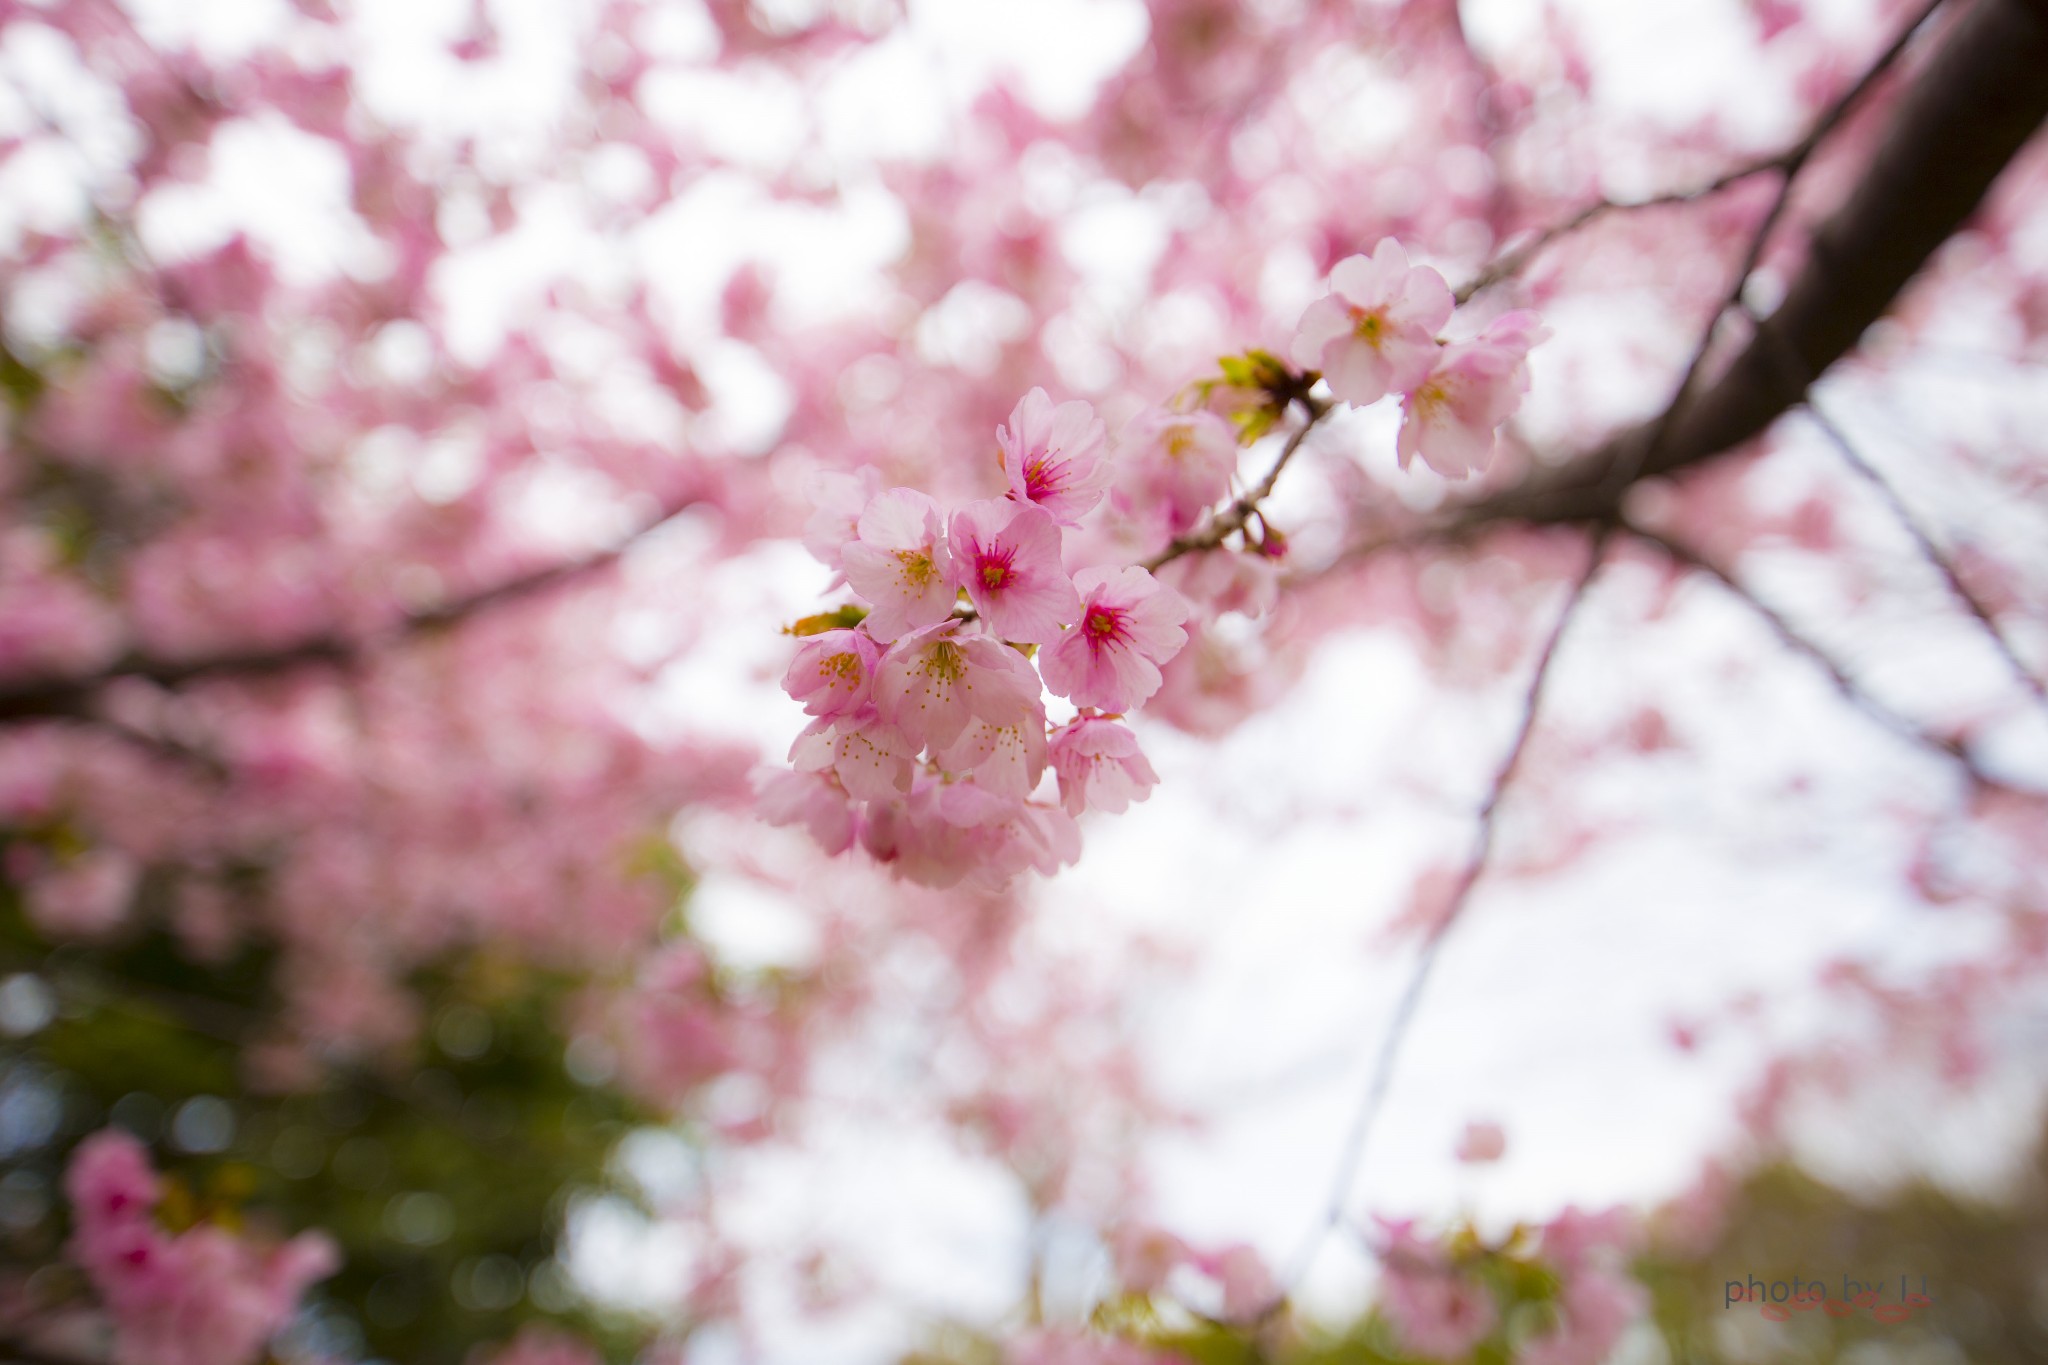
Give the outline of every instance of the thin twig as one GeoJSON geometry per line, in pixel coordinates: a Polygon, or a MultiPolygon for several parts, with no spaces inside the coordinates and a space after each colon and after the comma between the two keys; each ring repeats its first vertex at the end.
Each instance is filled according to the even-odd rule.
{"type": "Polygon", "coordinates": [[[1527,750],[1561,642],[1604,558],[1609,528],[1603,524],[1591,528],[1585,566],[1573,583],[1533,667],[1518,728],[1477,813],[1473,843],[1457,884],[1430,929],[1391,1016],[1368,1075],[1367,1087],[1345,1138],[1325,1209],[1281,1282],[1279,1297],[1260,1317],[1269,1316],[1302,1281],[1330,1232],[1341,1223],[1373,1129],[1391,1086],[1399,1056],[1448,933],[1463,911],[1491,855],[1501,801],[1527,750]]]}
{"type": "Polygon", "coordinates": [[[1645,199],[1620,201],[1603,198],[1591,202],[1573,214],[1539,231],[1535,236],[1494,258],[1453,294],[1459,305],[1468,302],[1478,293],[1520,273],[1534,257],[1558,240],[1613,212],[1630,212],[1689,203],[1713,196],[1745,180],[1770,171],[1782,169],[1792,149],[1785,149],[1728,171],[1710,181],[1690,189],[1666,192],[1645,199]]]}
{"type": "Polygon", "coordinates": [[[2048,706],[2048,687],[2018,655],[1992,612],[1962,579],[1957,570],[1886,477],[1864,457],[1840,426],[1821,408],[1813,390],[1817,380],[1807,370],[1796,351],[1776,331],[1758,326],[1758,332],[1776,343],[1772,348],[1775,361],[1805,392],[1804,405],[1807,414],[1852,471],[1870,485],[1914,543],[1924,559],[1937,571],[1950,591],[1978,623],[2023,687],[2040,703],[2048,706]]]}
{"type": "Polygon", "coordinates": [[[2013,794],[2041,796],[1986,773],[1965,744],[1934,734],[1895,711],[1866,692],[1834,658],[1719,565],[1679,541],[1630,521],[1623,521],[1628,533],[1663,552],[1672,562],[1711,578],[1761,619],[1787,647],[1819,666],[1845,701],[1899,737],[1915,745],[1942,754],[1954,761],[1977,787],[2013,794]]]}
{"type": "MultiPolygon", "coordinates": [[[[1752,244],[1749,262],[1738,280],[1734,296],[1738,298],[1766,238],[1782,213],[1793,177],[1869,88],[1900,56],[1913,34],[1930,18],[1944,0],[1931,0],[1880,56],[1853,84],[1826,107],[1797,142],[1779,151],[1733,168],[1697,187],[1630,201],[1598,199],[1488,263],[1453,295],[1461,305],[1479,292],[1519,273],[1534,257],[1556,241],[1613,212],[1627,212],[1688,203],[1707,198],[1763,173],[1778,171],[1785,179],[1752,244]]],[[[1716,323],[1729,305],[1725,304],[1714,314],[1716,323]]]]}
{"type": "Polygon", "coordinates": [[[1332,410],[1333,405],[1301,392],[1297,397],[1307,413],[1305,422],[1292,433],[1274,463],[1260,482],[1194,533],[1177,538],[1158,554],[1142,562],[1142,567],[1154,571],[1171,561],[1190,553],[1218,548],[1228,536],[1242,531],[1251,517],[1259,512],[1261,503],[1272,494],[1283,471],[1312,431],[1332,410]]]}
{"type": "Polygon", "coordinates": [[[2048,688],[2020,657],[1987,605],[1970,589],[1885,476],[1865,459],[1838,425],[1818,405],[1810,390],[1805,405],[1809,416],[1851,468],[1873,488],[1931,566],[1939,573],[1949,590],[1981,626],[1992,644],[2025,689],[2039,702],[2048,706],[2048,688]]]}

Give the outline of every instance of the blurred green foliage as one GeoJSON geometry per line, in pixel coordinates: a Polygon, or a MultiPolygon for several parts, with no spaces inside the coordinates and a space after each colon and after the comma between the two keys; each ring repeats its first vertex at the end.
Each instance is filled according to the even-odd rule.
{"type": "Polygon", "coordinates": [[[0,1265],[29,1276],[34,1294],[58,1300],[85,1289],[61,1258],[67,1230],[61,1179],[70,1146],[108,1124],[120,1124],[150,1143],[168,1190],[159,1215],[174,1227],[203,1217],[283,1235],[323,1227],[342,1245],[344,1268],[315,1289],[298,1329],[303,1345],[349,1358],[450,1365],[538,1320],[581,1333],[615,1360],[630,1360],[647,1326],[579,1298],[555,1259],[571,1198],[600,1190],[635,1199],[611,1166],[618,1140],[655,1117],[607,1085],[578,1083],[566,1066],[561,1021],[574,979],[478,954],[450,960],[413,979],[425,1036],[398,1054],[326,1062],[309,1088],[267,1094],[249,1085],[248,1056],[276,1030],[275,953],[254,943],[221,962],[196,963],[162,930],[132,933],[98,946],[49,945],[30,926],[12,889],[0,886],[0,1238],[0,1265]]]}

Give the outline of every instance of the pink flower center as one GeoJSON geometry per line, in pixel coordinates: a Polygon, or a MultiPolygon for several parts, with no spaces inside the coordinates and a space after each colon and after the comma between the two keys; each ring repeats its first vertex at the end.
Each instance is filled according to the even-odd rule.
{"type": "Polygon", "coordinates": [[[1054,463],[1053,458],[1054,452],[1048,451],[1026,458],[1024,465],[1025,492],[1028,499],[1036,503],[1057,492],[1062,481],[1061,474],[1063,467],[1054,463]]]}
{"type": "Polygon", "coordinates": [[[1091,648],[1098,650],[1106,645],[1116,642],[1124,636],[1123,621],[1124,613],[1119,609],[1103,605],[1091,605],[1084,618],[1083,627],[1091,648]]]}
{"type": "Polygon", "coordinates": [[[1013,564],[1015,552],[1014,547],[986,547],[978,549],[976,559],[978,575],[984,588],[993,591],[1000,591],[1010,585],[1017,576],[1013,564]]]}
{"type": "Polygon", "coordinates": [[[1353,306],[1348,310],[1352,319],[1354,336],[1377,349],[1386,320],[1379,311],[1369,311],[1353,306]]]}
{"type": "Polygon", "coordinates": [[[850,686],[857,686],[863,675],[861,658],[853,652],[845,652],[828,657],[821,666],[820,673],[834,679],[832,687],[842,682],[850,686]]]}

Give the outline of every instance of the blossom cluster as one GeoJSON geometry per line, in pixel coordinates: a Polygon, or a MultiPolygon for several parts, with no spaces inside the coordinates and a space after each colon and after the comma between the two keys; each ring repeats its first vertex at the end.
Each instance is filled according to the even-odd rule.
{"type": "Polygon", "coordinates": [[[1308,307],[1293,338],[1292,359],[1306,369],[1320,369],[1336,399],[1362,407],[1399,393],[1404,411],[1396,447],[1403,470],[1418,456],[1435,472],[1456,480],[1484,470],[1490,459],[1498,430],[1514,412],[1529,387],[1526,361],[1529,351],[1549,335],[1532,313],[1520,309],[1497,316],[1475,337],[1451,342],[1438,336],[1455,311],[1455,296],[1441,275],[1430,267],[1412,265],[1400,243],[1388,237],[1368,256],[1353,256],[1338,263],[1330,273],[1330,292],[1308,307]]]}
{"type": "Polygon", "coordinates": [[[1079,855],[1075,817],[1092,808],[1121,812],[1158,780],[1121,717],[1161,692],[1165,667],[1199,629],[1188,600],[1220,609],[1260,598],[1237,567],[1252,555],[1210,554],[1237,530],[1267,560],[1285,554],[1285,538],[1266,525],[1253,493],[1207,538],[1186,539],[1230,490],[1242,438],[1255,439],[1322,374],[1337,400],[1363,405],[1399,391],[1406,411],[1397,448],[1404,468],[1418,452],[1435,471],[1457,478],[1481,468],[1528,385],[1526,353],[1547,334],[1526,311],[1501,315],[1470,341],[1439,339],[1456,303],[1442,277],[1389,240],[1332,270],[1331,292],[1308,307],[1293,342],[1300,376],[1261,351],[1194,392],[1237,416],[1237,426],[1207,405],[1152,408],[1129,422],[1112,456],[1104,424],[1085,401],[1057,403],[1034,388],[994,433],[1006,493],[947,508],[914,487],[880,488],[873,472],[823,475],[804,542],[859,602],[798,624],[803,638],[782,685],[813,719],[790,749],[792,768],[762,780],[762,811],[771,822],[803,825],[832,854],[858,845],[911,880],[930,885],[1003,880],[1028,867],[1049,874],[1079,855]],[[1140,564],[1099,563],[1069,571],[1067,535],[1104,504],[1174,547],[1147,563],[1172,566],[1175,590],[1140,564]],[[1033,799],[1049,767],[1057,779],[1058,803],[1033,799]],[[1073,707],[1072,719],[1049,723],[1047,694],[1073,707]]]}
{"type": "MultiPolygon", "coordinates": [[[[1461,1359],[1511,1324],[1513,1270],[1532,1263],[1504,1248],[1486,1248],[1468,1234],[1437,1240],[1420,1233],[1412,1222],[1381,1220],[1376,1248],[1382,1268],[1379,1305],[1408,1353],[1431,1359],[1461,1359]]],[[[1542,1365],[1593,1365],[1609,1357],[1625,1328],[1646,1310],[1646,1294],[1625,1268],[1638,1234],[1633,1217],[1620,1209],[1591,1214],[1569,1207],[1537,1232],[1537,1257],[1549,1284],[1542,1296],[1541,1328],[1517,1339],[1513,1358],[1542,1365]]]]}
{"type": "MultiPolygon", "coordinates": [[[[1075,818],[1088,808],[1122,811],[1158,780],[1121,717],[1159,691],[1165,665],[1186,642],[1187,603],[1140,565],[1066,568],[1066,534],[1105,499],[1112,475],[1104,426],[1086,402],[1055,403],[1034,388],[995,434],[1008,494],[947,509],[914,488],[875,490],[850,477],[826,485],[805,542],[861,601],[806,638],[786,672],[783,687],[813,718],[790,750],[793,767],[763,784],[764,811],[772,821],[805,824],[830,853],[860,846],[915,882],[947,886],[973,875],[1000,882],[1029,866],[1047,874],[1079,855],[1075,818]],[[1057,776],[1058,804],[1033,799],[1048,768],[1057,776]],[[1047,693],[1075,709],[1071,719],[1049,723],[1047,693]]],[[[1138,438],[1169,452],[1166,502],[1195,512],[1221,495],[1235,464],[1236,437],[1221,419],[1198,413],[1140,424],[1138,438]]]]}
{"type": "Polygon", "coordinates": [[[70,1255],[83,1269],[113,1321],[118,1365],[247,1365],[292,1317],[306,1288],[337,1269],[337,1252],[326,1236],[308,1232],[276,1248],[261,1248],[212,1223],[201,1222],[173,1235],[153,1217],[162,1193],[145,1150],[133,1136],[111,1128],[83,1141],[74,1152],[65,1180],[75,1219],[70,1255]]]}

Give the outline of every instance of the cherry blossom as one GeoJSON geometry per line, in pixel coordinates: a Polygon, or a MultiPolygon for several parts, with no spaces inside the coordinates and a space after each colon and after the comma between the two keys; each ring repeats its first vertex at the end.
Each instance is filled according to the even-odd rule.
{"type": "Polygon", "coordinates": [[[763,769],[755,776],[756,805],[763,819],[775,825],[803,825],[818,845],[829,854],[841,853],[851,846],[855,836],[855,811],[852,799],[835,772],[763,769]]]}
{"type": "Polygon", "coordinates": [[[1401,467],[1407,469],[1417,453],[1436,473],[1458,480],[1485,469],[1491,457],[1497,430],[1512,415],[1529,384],[1526,362],[1528,351],[1549,335],[1532,312],[1518,311],[1497,317],[1478,338],[1445,346],[1432,369],[1405,397],[1397,447],[1401,467]]]}
{"type": "Polygon", "coordinates": [[[1158,666],[1170,660],[1186,641],[1187,604],[1138,566],[1116,569],[1094,568],[1081,571],[1074,580],[1084,602],[1079,623],[1046,651],[1041,664],[1048,688],[1078,705],[1121,714],[1157,692],[1162,678],[1158,666]]]}
{"type": "Polygon", "coordinates": [[[1491,1294],[1483,1284],[1461,1271],[1438,1245],[1417,1233],[1412,1222],[1382,1223],[1380,1302],[1406,1349],[1415,1355],[1438,1360],[1460,1360],[1494,1330],[1499,1314],[1491,1294]]]}
{"type": "Polygon", "coordinates": [[[941,748],[952,744],[975,717],[998,726],[1009,726],[1030,715],[1038,705],[1042,687],[1023,655],[989,636],[965,631],[954,621],[924,628],[897,641],[883,658],[874,692],[879,717],[898,728],[915,743],[941,748]]]}
{"type": "Polygon", "coordinates": [[[850,795],[865,800],[888,799],[909,789],[918,744],[901,730],[870,712],[866,715],[843,719],[834,724],[832,738],[832,769],[850,795]]]}
{"type": "Polygon", "coordinates": [[[1292,358],[1305,369],[1320,369],[1337,399],[1362,406],[1422,383],[1437,364],[1437,335],[1455,308],[1452,293],[1440,274],[1428,266],[1412,266],[1402,245],[1388,237],[1368,256],[1352,256],[1338,263],[1330,273],[1330,292],[1310,305],[1302,318],[1292,344],[1292,358]]]}
{"type": "Polygon", "coordinates": [[[999,458],[1009,482],[1010,498],[1040,506],[1060,525],[1073,526],[1100,501],[1112,475],[1105,451],[1105,428],[1088,403],[1072,400],[1055,406],[1042,388],[1033,388],[1019,401],[1006,426],[998,426],[996,436],[999,458]]]}
{"type": "Polygon", "coordinates": [[[868,704],[872,695],[874,670],[882,655],[881,646],[864,630],[841,629],[828,631],[805,641],[790,664],[782,685],[791,697],[802,703],[808,715],[834,717],[856,712],[868,704]]]}
{"type": "Polygon", "coordinates": [[[989,626],[1003,639],[1032,643],[1049,643],[1078,616],[1080,603],[1072,582],[1060,564],[1061,533],[1052,516],[1039,506],[1000,500],[971,503],[952,514],[948,536],[956,574],[989,626]]]}
{"type": "Polygon", "coordinates": [[[1125,812],[1131,802],[1144,800],[1159,779],[1139,748],[1136,736],[1124,725],[1095,716],[1083,716],[1058,730],[1051,740],[1050,761],[1058,777],[1062,800],[1068,812],[1077,816],[1089,808],[1115,813],[1125,812]]]}
{"type": "Polygon", "coordinates": [[[69,1254],[82,1266],[113,1316],[118,1358],[126,1365],[247,1365],[289,1320],[306,1289],[338,1268],[336,1250],[323,1234],[304,1234],[281,1246],[261,1249],[208,1222],[171,1235],[152,1220],[160,1191],[140,1142],[120,1130],[106,1130],[79,1144],[67,1171],[66,1186],[76,1218],[69,1254]]]}
{"type": "Polygon", "coordinates": [[[852,474],[825,469],[813,475],[807,490],[814,509],[804,528],[803,543],[810,554],[835,571],[835,583],[843,580],[842,552],[845,545],[856,538],[861,515],[880,491],[880,474],[870,466],[852,474]]]}
{"type": "Polygon", "coordinates": [[[1162,511],[1168,532],[1175,535],[1192,527],[1204,511],[1224,497],[1237,466],[1239,451],[1238,435],[1224,419],[1205,409],[1184,412],[1152,407],[1133,419],[1120,435],[1119,446],[1120,479],[1130,491],[1125,500],[1134,509],[1162,511]]]}
{"type": "Polygon", "coordinates": [[[873,606],[862,625],[875,640],[888,643],[915,629],[939,623],[951,613],[955,597],[951,558],[944,540],[938,506],[930,497],[911,489],[898,488],[881,492],[866,505],[857,524],[858,539],[844,545],[840,556],[849,586],[873,606]]]}
{"type": "Polygon", "coordinates": [[[1466,1125],[1456,1149],[1456,1156],[1459,1161],[1470,1164],[1497,1162],[1505,1153],[1506,1141],[1504,1132],[1499,1124],[1486,1121],[1475,1121],[1466,1125]]]}
{"type": "Polygon", "coordinates": [[[996,725],[978,717],[972,720],[957,740],[934,754],[941,768],[958,773],[971,773],[977,786],[1013,803],[1025,800],[1036,787],[1048,761],[1048,745],[1042,709],[1035,708],[1011,725],[996,725]]]}

